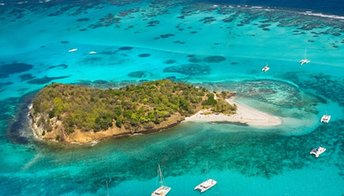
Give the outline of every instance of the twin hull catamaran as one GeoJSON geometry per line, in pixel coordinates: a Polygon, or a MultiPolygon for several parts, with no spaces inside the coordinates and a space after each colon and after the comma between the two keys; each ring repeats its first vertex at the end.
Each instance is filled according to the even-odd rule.
{"type": "Polygon", "coordinates": [[[310,60],[306,58],[308,57],[306,57],[307,55],[306,56],[307,51],[305,48],[305,51],[304,58],[299,61],[300,65],[302,65],[310,63],[310,60]]]}
{"type": "Polygon", "coordinates": [[[217,181],[216,181],[212,179],[209,179],[205,181],[195,187],[194,190],[197,190],[201,192],[201,193],[206,191],[211,188],[217,184],[217,181]]]}

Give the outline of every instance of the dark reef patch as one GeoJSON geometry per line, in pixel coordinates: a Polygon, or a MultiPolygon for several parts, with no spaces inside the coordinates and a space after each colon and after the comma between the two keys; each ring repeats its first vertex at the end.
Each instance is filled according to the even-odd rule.
{"type": "Polygon", "coordinates": [[[206,75],[210,73],[210,67],[205,65],[193,64],[185,64],[183,65],[166,67],[163,71],[163,72],[170,73],[177,73],[191,76],[202,75],[206,75]]]}
{"type": "Polygon", "coordinates": [[[85,22],[91,20],[88,18],[80,18],[75,21],[79,22],[85,22]]]}
{"type": "Polygon", "coordinates": [[[192,56],[194,57],[190,57],[188,60],[189,62],[194,63],[202,62],[203,60],[203,59],[196,57],[192,56]]]}
{"type": "Polygon", "coordinates": [[[110,83],[109,82],[105,80],[94,80],[93,83],[97,85],[102,85],[110,83]]]}
{"type": "Polygon", "coordinates": [[[145,58],[151,56],[151,54],[147,53],[144,53],[137,55],[142,58],[145,58]]]}
{"type": "Polygon", "coordinates": [[[211,56],[203,57],[189,56],[189,57],[188,61],[192,63],[206,62],[207,63],[218,63],[222,62],[226,60],[226,58],[222,56],[211,56]]]}
{"type": "Polygon", "coordinates": [[[209,88],[214,89],[220,90],[229,89],[236,92],[236,94],[242,97],[246,97],[277,106],[280,108],[300,108],[299,110],[312,113],[318,113],[316,106],[320,103],[327,103],[324,99],[309,93],[304,93],[294,84],[282,81],[274,80],[245,80],[247,81],[235,82],[228,82],[212,84],[209,84],[209,88]],[[283,93],[283,97],[279,96],[283,93]]]}
{"type": "Polygon", "coordinates": [[[171,59],[164,61],[164,64],[172,64],[176,63],[176,61],[171,59]]]}
{"type": "Polygon", "coordinates": [[[22,81],[25,81],[30,80],[36,78],[30,74],[23,74],[19,76],[22,81]]]}
{"type": "MultiPolygon", "coordinates": [[[[80,60],[80,62],[84,64],[95,64],[103,60],[102,59],[101,57],[87,57],[80,60]]],[[[104,54],[102,51],[101,54],[104,54]]]]}
{"type": "Polygon", "coordinates": [[[64,64],[60,64],[60,65],[49,66],[48,69],[60,68],[64,69],[68,68],[68,65],[64,64]]]}
{"type": "Polygon", "coordinates": [[[13,82],[0,82],[0,92],[2,92],[6,86],[13,84],[13,82]]]}
{"type": "Polygon", "coordinates": [[[147,71],[134,71],[136,72],[132,72],[128,73],[129,78],[130,77],[137,78],[144,78],[152,76],[153,74],[147,71]]]}
{"type": "Polygon", "coordinates": [[[67,76],[51,77],[46,76],[42,78],[38,78],[27,81],[27,83],[32,84],[45,84],[50,82],[54,80],[62,79],[70,77],[71,76],[67,76]]]}
{"type": "Polygon", "coordinates": [[[7,86],[13,84],[13,82],[0,82],[0,88],[4,86],[7,86]]]}
{"type": "Polygon", "coordinates": [[[168,34],[164,34],[160,35],[160,38],[165,39],[176,35],[169,33],[168,34]]]}
{"type": "Polygon", "coordinates": [[[204,17],[203,19],[199,20],[201,22],[205,24],[210,24],[214,22],[215,20],[216,22],[216,18],[214,17],[204,17]]]}
{"type": "Polygon", "coordinates": [[[316,94],[327,98],[332,100],[336,102],[342,106],[344,106],[344,79],[342,78],[331,77],[330,75],[322,74],[324,73],[314,74],[306,74],[308,75],[298,73],[296,72],[291,72],[287,73],[283,76],[284,78],[293,82],[298,85],[302,88],[305,89],[310,90],[316,94]]]}
{"type": "Polygon", "coordinates": [[[175,40],[177,41],[174,41],[175,44],[185,44],[185,41],[175,40]]]}
{"type": "Polygon", "coordinates": [[[121,18],[116,16],[111,13],[108,14],[101,18],[95,23],[88,26],[88,27],[92,29],[96,29],[102,27],[108,27],[115,24],[117,27],[121,22],[121,18]]]}
{"type": "Polygon", "coordinates": [[[102,51],[98,54],[107,55],[113,55],[117,54],[118,51],[114,50],[105,50],[107,51],[102,51]]]}
{"type": "Polygon", "coordinates": [[[131,50],[134,48],[132,47],[127,46],[123,46],[118,49],[119,50],[123,50],[124,51],[131,50]]]}
{"type": "Polygon", "coordinates": [[[218,63],[226,60],[226,58],[222,56],[207,56],[209,57],[205,57],[204,60],[205,62],[210,63],[218,63]]]}
{"type": "Polygon", "coordinates": [[[20,63],[11,63],[13,64],[8,64],[0,65],[0,75],[2,78],[7,77],[10,75],[25,72],[31,70],[34,66],[30,64],[20,63]]]}
{"type": "Polygon", "coordinates": [[[159,24],[161,22],[159,21],[155,20],[153,21],[149,21],[146,26],[149,27],[153,27],[159,24]]]}
{"type": "Polygon", "coordinates": [[[0,111],[10,111],[12,112],[9,112],[4,114],[0,114],[0,118],[2,119],[6,119],[8,121],[9,125],[7,129],[7,136],[10,140],[10,141],[15,143],[18,144],[28,144],[29,142],[29,135],[32,135],[31,130],[28,125],[29,125],[28,118],[27,119],[28,110],[28,106],[32,101],[33,98],[36,92],[32,92],[27,94],[20,98],[12,98],[2,101],[0,101],[0,111]],[[14,105],[17,107],[13,107],[12,111],[10,109],[2,108],[5,107],[9,107],[13,106],[14,105]],[[15,113],[16,115],[15,116],[9,115],[11,113],[15,113]],[[7,105],[3,106],[2,102],[7,105]]]}

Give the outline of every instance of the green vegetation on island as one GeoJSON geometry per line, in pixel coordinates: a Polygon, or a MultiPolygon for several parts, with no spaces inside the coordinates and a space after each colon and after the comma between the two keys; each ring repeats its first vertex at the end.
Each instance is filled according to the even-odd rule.
{"type": "Polygon", "coordinates": [[[33,101],[33,106],[30,114],[36,126],[42,129],[42,136],[47,133],[53,131],[57,127],[64,132],[64,136],[70,134],[77,130],[84,132],[97,132],[113,128],[118,128],[133,133],[146,130],[157,129],[158,125],[169,120],[171,124],[176,123],[188,116],[190,116],[203,109],[208,109],[213,112],[218,113],[233,114],[236,110],[236,106],[228,103],[224,100],[232,95],[230,92],[222,92],[215,94],[202,87],[196,87],[188,84],[173,82],[169,80],[157,80],[159,81],[146,82],[136,85],[131,85],[118,89],[99,89],[83,86],[60,84],[54,83],[47,86],[38,93],[33,101]],[[176,119],[174,123],[173,118],[176,119]]]}

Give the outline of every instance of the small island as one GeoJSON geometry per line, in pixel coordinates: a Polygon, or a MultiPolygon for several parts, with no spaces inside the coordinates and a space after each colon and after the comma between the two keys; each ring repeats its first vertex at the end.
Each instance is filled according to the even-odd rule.
{"type": "Polygon", "coordinates": [[[199,87],[188,84],[176,82],[169,80],[157,80],[159,81],[144,82],[137,85],[131,85],[118,89],[100,89],[84,86],[61,84],[54,83],[47,86],[40,91],[33,100],[32,107],[30,107],[29,116],[31,120],[31,124],[35,137],[41,140],[68,143],[86,144],[96,142],[105,138],[113,137],[126,136],[157,131],[171,127],[176,125],[185,119],[202,111],[206,111],[207,114],[224,115],[230,116],[236,113],[236,105],[225,100],[235,95],[230,92],[211,92],[203,87],[199,87]]]}

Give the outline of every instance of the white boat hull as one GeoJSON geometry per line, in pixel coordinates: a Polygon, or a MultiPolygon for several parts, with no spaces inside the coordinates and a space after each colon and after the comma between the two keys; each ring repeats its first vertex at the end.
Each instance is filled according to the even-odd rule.
{"type": "Polygon", "coordinates": [[[208,190],[217,184],[217,181],[216,181],[212,179],[209,179],[205,181],[195,187],[194,190],[197,190],[201,192],[202,193],[208,190]]]}
{"type": "Polygon", "coordinates": [[[152,196],[166,196],[169,192],[171,189],[171,187],[165,186],[160,186],[159,188],[154,191],[151,195],[152,196]]]}
{"type": "Polygon", "coordinates": [[[329,123],[330,119],[331,119],[331,115],[323,115],[320,121],[322,123],[329,123]]]}
{"type": "Polygon", "coordinates": [[[319,147],[318,148],[312,149],[310,153],[311,154],[312,154],[317,158],[323,153],[327,150],[325,149],[327,148],[319,147]]]}

